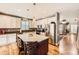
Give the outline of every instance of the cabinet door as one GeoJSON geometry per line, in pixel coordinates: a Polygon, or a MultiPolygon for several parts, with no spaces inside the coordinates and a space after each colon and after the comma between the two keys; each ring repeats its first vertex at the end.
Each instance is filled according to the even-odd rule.
{"type": "Polygon", "coordinates": [[[6,35],[0,35],[0,46],[6,45],[7,41],[6,43],[6,35]]]}
{"type": "Polygon", "coordinates": [[[8,44],[16,42],[16,34],[8,34],[7,33],[6,38],[8,44]]]}
{"type": "Polygon", "coordinates": [[[37,50],[37,54],[40,55],[46,55],[48,51],[48,40],[43,40],[45,41],[39,42],[37,50]]]}
{"type": "Polygon", "coordinates": [[[6,35],[0,35],[0,55],[8,55],[8,46],[6,45],[7,43],[6,39],[6,35]]]}

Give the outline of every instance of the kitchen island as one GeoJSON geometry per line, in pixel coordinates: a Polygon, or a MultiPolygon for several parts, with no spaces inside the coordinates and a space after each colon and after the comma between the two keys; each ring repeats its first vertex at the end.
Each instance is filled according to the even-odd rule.
{"type": "Polygon", "coordinates": [[[33,32],[29,33],[25,33],[16,35],[21,39],[22,42],[23,40],[23,45],[25,54],[28,55],[46,55],[48,52],[48,37],[43,35],[39,35],[33,32]]]}

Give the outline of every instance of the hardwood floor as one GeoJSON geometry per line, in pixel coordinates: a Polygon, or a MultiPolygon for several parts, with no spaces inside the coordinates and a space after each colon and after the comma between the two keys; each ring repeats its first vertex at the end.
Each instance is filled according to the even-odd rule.
{"type": "MultiPolygon", "coordinates": [[[[67,35],[68,36],[64,36],[61,40],[60,39],[59,46],[53,46],[55,45],[51,44],[52,42],[50,38],[49,40],[48,43],[49,41],[48,46],[48,55],[78,55],[79,54],[79,50],[77,48],[75,40],[75,38],[72,34],[71,36],[67,35]]],[[[18,49],[16,45],[16,43],[15,43],[1,47],[0,48],[0,54],[3,55],[17,55],[19,50],[18,49]]],[[[44,48],[44,47],[43,46],[43,48],[44,48]]]]}
{"type": "MultiPolygon", "coordinates": [[[[78,55],[79,53],[79,49],[78,49],[76,44],[77,44],[75,35],[73,34],[69,34],[64,36],[63,37],[60,41],[59,43],[59,47],[57,46],[55,46],[49,43],[48,48],[49,46],[48,51],[48,55],[78,55]]],[[[50,40],[50,42],[51,42],[51,41],[50,40]]]]}
{"type": "Polygon", "coordinates": [[[77,55],[78,54],[77,45],[76,46],[77,42],[76,44],[76,39],[74,34],[69,34],[65,36],[60,40],[59,47],[60,54],[67,55],[77,55]]]}
{"type": "Polygon", "coordinates": [[[59,50],[58,46],[54,46],[52,43],[52,41],[53,40],[49,39],[48,48],[48,55],[58,55],[59,54],[59,50]]]}
{"type": "Polygon", "coordinates": [[[59,54],[59,50],[58,47],[55,46],[51,44],[49,44],[48,47],[48,55],[58,55],[59,54]]]}
{"type": "Polygon", "coordinates": [[[18,46],[17,48],[17,43],[11,43],[13,44],[3,45],[5,46],[0,46],[0,55],[18,55],[19,53],[18,46]]]}

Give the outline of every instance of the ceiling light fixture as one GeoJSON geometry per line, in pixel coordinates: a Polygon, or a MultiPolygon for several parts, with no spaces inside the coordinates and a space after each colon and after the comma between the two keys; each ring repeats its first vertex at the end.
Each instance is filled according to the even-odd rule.
{"type": "Polygon", "coordinates": [[[36,5],[36,3],[33,3],[33,5],[36,5]]]}
{"type": "Polygon", "coordinates": [[[29,9],[25,9],[28,11],[29,11],[29,9]]]}

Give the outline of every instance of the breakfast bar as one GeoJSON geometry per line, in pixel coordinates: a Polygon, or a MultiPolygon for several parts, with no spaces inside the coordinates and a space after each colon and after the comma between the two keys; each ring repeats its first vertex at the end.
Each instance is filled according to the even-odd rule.
{"type": "Polygon", "coordinates": [[[42,55],[40,54],[44,55],[42,54],[47,54],[48,50],[48,37],[40,35],[33,33],[22,33],[24,34],[19,34],[18,36],[23,42],[25,54],[30,54],[35,55],[33,54],[42,55]],[[45,47],[45,48],[44,49],[44,47],[45,47]]]}

